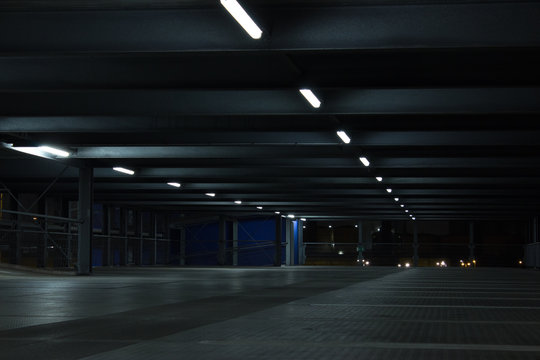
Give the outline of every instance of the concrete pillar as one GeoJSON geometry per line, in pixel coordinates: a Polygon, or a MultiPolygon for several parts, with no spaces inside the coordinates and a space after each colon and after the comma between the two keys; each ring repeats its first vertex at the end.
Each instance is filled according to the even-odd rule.
{"type": "Polygon", "coordinates": [[[358,230],[358,244],[357,249],[358,247],[358,252],[357,263],[362,264],[364,259],[363,256],[364,246],[364,237],[363,222],[359,220],[356,226],[358,230]]]}
{"type": "MultiPolygon", "coordinates": [[[[42,243],[42,247],[40,257],[41,257],[40,261],[40,265],[41,267],[45,267],[47,266],[48,258],[48,223],[47,218],[43,219],[43,228],[45,233],[43,235],[42,243]]],[[[38,205],[38,209],[43,210],[44,215],[48,215],[49,211],[49,207],[48,204],[47,199],[43,199],[45,200],[39,202],[38,205]]]]}
{"type": "Polygon", "coordinates": [[[238,221],[236,218],[232,223],[232,239],[233,253],[232,262],[233,266],[238,266],[238,221]]]}
{"type": "Polygon", "coordinates": [[[183,226],[180,230],[180,235],[179,252],[179,256],[180,262],[178,263],[182,266],[186,265],[186,230],[183,226]]]}
{"type": "Polygon", "coordinates": [[[286,230],[286,266],[290,266],[294,265],[295,252],[294,251],[294,223],[291,219],[287,218],[285,222],[286,230]]]}
{"type": "Polygon", "coordinates": [[[111,245],[111,218],[112,214],[111,207],[103,205],[103,221],[104,219],[103,227],[103,231],[106,236],[106,240],[104,245],[105,247],[103,263],[104,266],[112,266],[111,245]]]}
{"type": "Polygon", "coordinates": [[[140,265],[139,266],[143,265],[143,252],[144,248],[143,231],[143,212],[138,210],[137,214],[138,224],[137,228],[138,230],[139,240],[139,244],[138,248],[139,248],[137,260],[137,265],[140,265]]]}
{"type": "Polygon", "coordinates": [[[127,209],[123,208],[121,208],[121,233],[124,239],[123,240],[123,253],[121,257],[121,265],[125,265],[124,266],[128,265],[128,213],[127,209]]]}
{"type": "Polygon", "coordinates": [[[534,216],[532,219],[532,224],[531,239],[531,243],[539,242],[538,241],[538,216],[534,216]]]}
{"type": "Polygon", "coordinates": [[[474,230],[474,222],[470,221],[469,224],[469,260],[471,261],[476,258],[474,254],[475,254],[474,250],[475,250],[474,230]]]}
{"type": "Polygon", "coordinates": [[[299,260],[299,265],[304,265],[305,263],[305,249],[303,241],[303,232],[304,222],[300,221],[298,221],[298,240],[299,260]]]}
{"type": "Polygon", "coordinates": [[[152,265],[156,265],[157,263],[157,251],[158,245],[157,247],[158,241],[157,235],[158,231],[158,216],[159,215],[155,214],[152,218],[153,222],[153,232],[154,240],[153,249],[153,253],[152,260],[151,258],[152,265]]]}
{"type": "Polygon", "coordinates": [[[275,216],[276,226],[275,247],[275,253],[274,266],[281,266],[281,261],[282,255],[281,251],[282,235],[282,219],[280,215],[275,216]]]}
{"type": "Polygon", "coordinates": [[[78,210],[79,218],[82,222],[79,226],[78,240],[77,273],[79,275],[87,275],[91,273],[92,269],[91,248],[92,250],[92,224],[93,202],[93,168],[86,167],[79,169],[79,193],[78,210]]]}
{"type": "Polygon", "coordinates": [[[219,228],[218,249],[218,254],[217,258],[218,262],[218,265],[226,265],[226,218],[222,216],[219,219],[219,228]]]}
{"type": "Polygon", "coordinates": [[[419,249],[418,232],[417,223],[415,220],[413,223],[413,266],[417,268],[419,260],[418,247],[419,249]]]}

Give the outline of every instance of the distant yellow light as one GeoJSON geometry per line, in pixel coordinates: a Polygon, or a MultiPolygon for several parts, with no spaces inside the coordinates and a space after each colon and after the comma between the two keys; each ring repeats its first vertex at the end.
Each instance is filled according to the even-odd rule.
{"type": "Polygon", "coordinates": [[[522,260],[519,260],[519,264],[521,265],[523,263],[522,260]]]}
{"type": "Polygon", "coordinates": [[[467,262],[467,266],[471,266],[471,263],[469,262],[467,262]]]}

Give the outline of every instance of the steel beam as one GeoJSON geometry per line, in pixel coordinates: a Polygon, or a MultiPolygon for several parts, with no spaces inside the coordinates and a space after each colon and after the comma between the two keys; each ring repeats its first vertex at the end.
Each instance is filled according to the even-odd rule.
{"type": "Polygon", "coordinates": [[[535,2],[488,2],[484,3],[454,3],[378,6],[276,6],[260,8],[252,7],[258,21],[264,28],[271,25],[272,32],[265,31],[262,41],[252,41],[234,21],[217,4],[215,8],[136,11],[75,11],[3,12],[0,24],[0,47],[5,54],[56,53],[85,53],[219,51],[258,50],[275,51],[368,49],[401,49],[475,47],[538,46],[540,42],[538,19],[540,15],[540,5],[535,2]]]}
{"type": "MultiPolygon", "coordinates": [[[[4,116],[101,116],[105,115],[128,116],[161,116],[211,115],[218,116],[229,115],[301,115],[312,114],[313,110],[298,93],[296,88],[276,90],[119,90],[95,91],[82,90],[72,91],[61,90],[55,91],[6,91],[0,92],[0,105],[4,116]]],[[[540,89],[536,87],[523,87],[507,88],[485,87],[487,88],[371,89],[351,88],[343,89],[319,89],[318,93],[325,98],[325,103],[318,111],[318,115],[405,114],[479,114],[502,113],[529,114],[540,111],[540,105],[537,100],[540,95],[540,89]]]]}

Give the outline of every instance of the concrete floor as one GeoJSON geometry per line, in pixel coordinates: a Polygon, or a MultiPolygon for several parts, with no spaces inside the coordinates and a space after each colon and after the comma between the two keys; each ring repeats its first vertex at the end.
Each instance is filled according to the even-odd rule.
{"type": "Polygon", "coordinates": [[[92,359],[352,359],[540,359],[540,272],[520,269],[498,269],[420,268],[416,269],[299,267],[295,268],[158,268],[97,270],[94,276],[82,277],[30,274],[0,268],[0,359],[92,359]]]}

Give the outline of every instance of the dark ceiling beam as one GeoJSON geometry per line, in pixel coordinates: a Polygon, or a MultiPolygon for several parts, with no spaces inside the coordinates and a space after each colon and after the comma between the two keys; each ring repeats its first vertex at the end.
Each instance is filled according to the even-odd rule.
{"type": "Polygon", "coordinates": [[[536,2],[515,2],[507,3],[431,4],[420,5],[355,7],[351,6],[303,7],[268,7],[251,9],[254,17],[265,30],[265,37],[260,41],[253,41],[217,3],[213,9],[156,10],[152,11],[104,11],[28,12],[3,12],[0,19],[0,48],[4,54],[157,52],[202,51],[275,50],[387,49],[479,47],[538,46],[540,42],[540,5],[536,2]]]}
{"type": "Polygon", "coordinates": [[[314,109],[302,98],[297,89],[269,90],[153,90],[49,91],[0,92],[0,107],[4,116],[43,116],[96,115],[136,116],[206,115],[257,115],[271,114],[276,115],[329,114],[437,114],[540,113],[540,87],[527,87],[525,88],[466,88],[422,89],[316,89],[316,93],[322,99],[323,104],[320,109],[314,109]]]}
{"type": "MultiPolygon", "coordinates": [[[[436,135],[443,131],[449,134],[467,135],[465,131],[471,131],[473,135],[479,131],[493,133],[511,131],[512,136],[526,130],[539,131],[539,114],[474,114],[435,115],[429,114],[421,115],[354,115],[342,116],[338,119],[332,116],[311,113],[307,115],[286,115],[184,116],[179,117],[167,116],[133,117],[121,116],[36,116],[32,117],[20,116],[11,117],[5,116],[0,117],[0,132],[22,132],[45,138],[51,138],[67,136],[83,144],[91,143],[79,133],[100,144],[106,143],[95,138],[102,136],[106,139],[110,137],[124,135],[118,139],[123,140],[129,136],[136,145],[141,133],[147,136],[147,144],[151,144],[155,136],[164,136],[167,141],[177,135],[189,141],[183,133],[187,132],[196,135],[204,133],[222,132],[230,134],[234,132],[257,133],[262,131],[294,133],[333,132],[338,125],[344,127],[355,137],[364,133],[373,134],[388,132],[411,134],[432,131],[431,135],[436,135]]],[[[479,138],[479,145],[487,145],[479,138]]]]}
{"type": "MultiPolygon", "coordinates": [[[[274,130],[246,131],[241,129],[216,131],[212,130],[202,131],[183,129],[154,132],[144,132],[106,133],[107,127],[93,133],[82,132],[78,133],[53,133],[33,134],[29,136],[34,142],[80,147],[78,157],[93,157],[92,152],[101,153],[108,158],[107,151],[120,153],[121,146],[113,146],[120,144],[128,146],[124,152],[136,158],[150,157],[158,149],[162,149],[161,158],[169,147],[170,152],[176,154],[184,149],[189,149],[188,145],[197,145],[197,149],[205,149],[213,145],[244,145],[256,149],[253,145],[257,145],[261,149],[266,145],[296,145],[287,149],[293,149],[306,145],[328,145],[332,146],[343,145],[335,132],[339,125],[327,119],[327,129],[308,129],[293,131],[284,129],[280,131],[274,130]],[[169,146],[158,146],[165,143],[169,146]]],[[[430,152],[441,152],[441,148],[451,155],[460,149],[447,149],[447,146],[460,147],[476,147],[458,155],[488,156],[489,153],[510,153],[511,149],[499,147],[520,146],[537,146],[536,151],[540,151],[540,129],[520,130],[494,130],[490,129],[478,130],[465,129],[461,131],[456,130],[394,131],[353,130],[347,130],[353,142],[345,148],[364,147],[388,147],[388,149],[374,149],[374,151],[383,151],[384,156],[399,156],[402,152],[396,152],[394,148],[400,146],[404,147],[405,157],[413,155],[415,148],[422,147],[417,153],[430,156],[430,152]]],[[[0,132],[33,132],[32,128],[16,121],[0,119],[0,132]]],[[[275,151],[275,147],[267,147],[268,152],[275,151]]],[[[55,129],[52,124],[48,131],[55,129]]]]}

